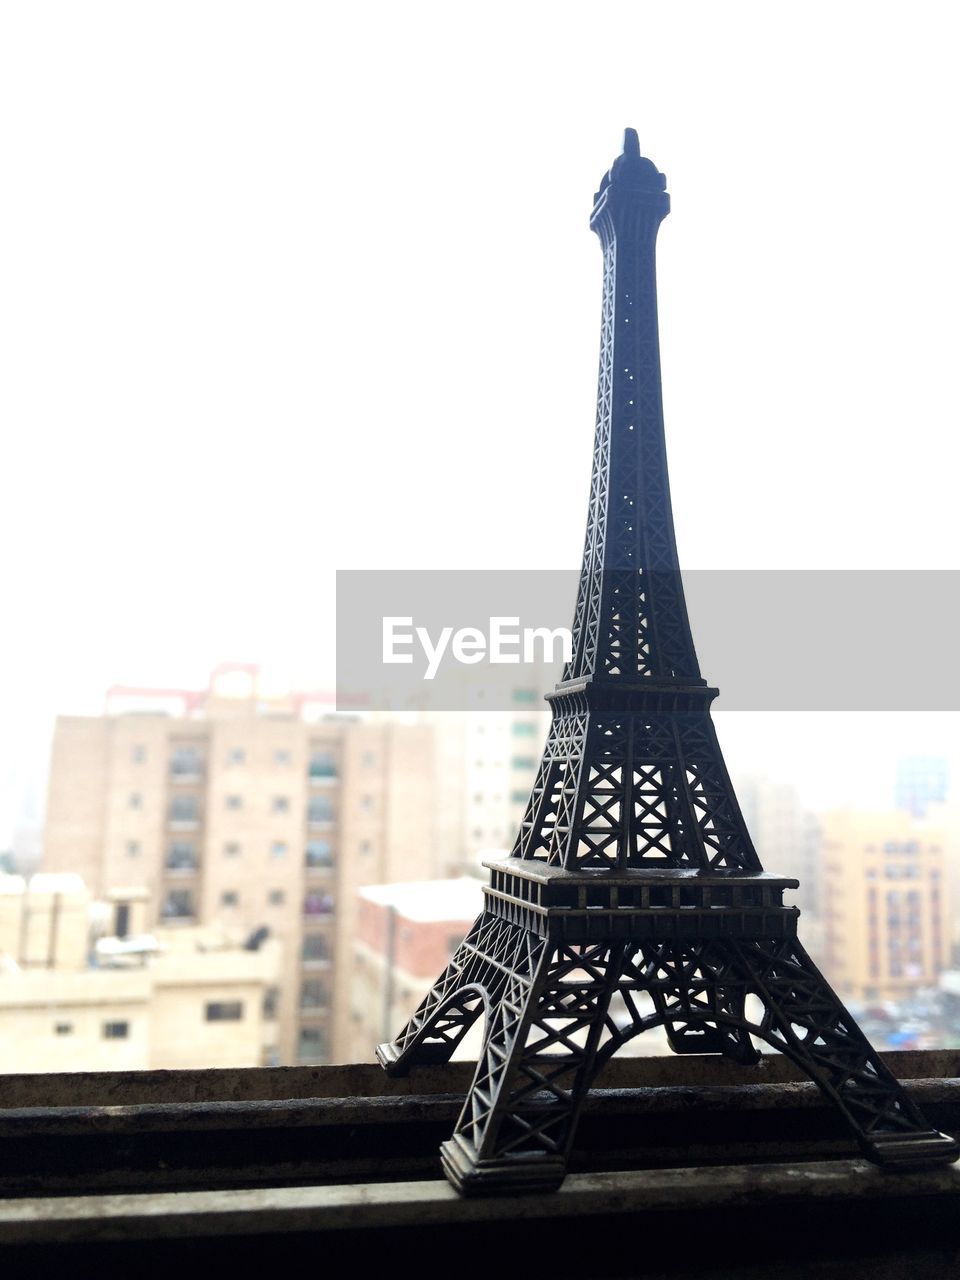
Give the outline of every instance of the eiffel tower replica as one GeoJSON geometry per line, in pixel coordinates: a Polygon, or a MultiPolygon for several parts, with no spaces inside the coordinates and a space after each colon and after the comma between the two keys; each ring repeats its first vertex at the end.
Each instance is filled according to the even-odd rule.
{"type": "Polygon", "coordinates": [[[492,872],[483,912],[397,1040],[377,1047],[379,1061],[391,1075],[404,1075],[413,1064],[445,1063],[476,1019],[485,1017],[485,1035],[474,1079],[452,1138],[441,1147],[444,1172],[461,1193],[545,1191],[562,1183],[580,1107],[596,1070],[633,1036],[661,1025],[676,1053],[722,1054],[744,1065],[759,1061],[755,1039],[777,1048],[800,1066],[842,1114],[865,1157],[883,1166],[913,1169],[955,1161],[958,1143],[929,1127],[797,940],[798,910],[781,900],[799,881],[764,872],[738,806],[709,713],[716,692],[700,676],[679,572],[664,441],[655,276],[655,236],[670,207],[665,178],[640,151],[636,132],[627,129],[623,151],[601,183],[590,220],[602,243],[604,267],[598,409],[585,551],[576,604],[571,660],[551,695],[552,729],[511,856],[485,864],[492,872]]]}

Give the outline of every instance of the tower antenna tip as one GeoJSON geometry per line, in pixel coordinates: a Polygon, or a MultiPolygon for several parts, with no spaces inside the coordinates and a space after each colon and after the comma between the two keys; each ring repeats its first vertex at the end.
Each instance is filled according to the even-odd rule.
{"type": "Polygon", "coordinates": [[[639,155],[640,151],[638,134],[636,130],[631,128],[626,128],[624,134],[624,139],[623,150],[625,155],[639,155]]]}

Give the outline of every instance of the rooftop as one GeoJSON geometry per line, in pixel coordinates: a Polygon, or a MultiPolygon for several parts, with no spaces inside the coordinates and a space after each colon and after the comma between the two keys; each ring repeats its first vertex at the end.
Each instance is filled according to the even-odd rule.
{"type": "Polygon", "coordinates": [[[371,886],[360,890],[360,896],[381,906],[391,907],[410,921],[417,923],[472,920],[483,908],[482,885],[478,880],[465,876],[456,879],[404,882],[395,884],[371,886]]]}

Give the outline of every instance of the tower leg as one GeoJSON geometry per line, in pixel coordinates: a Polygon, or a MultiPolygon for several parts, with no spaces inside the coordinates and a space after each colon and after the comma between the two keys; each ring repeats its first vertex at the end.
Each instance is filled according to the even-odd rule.
{"type": "Polygon", "coordinates": [[[794,939],[727,943],[732,967],[748,977],[750,987],[764,1005],[762,1019],[750,1029],[793,1059],[841,1111],[866,1157],[883,1166],[918,1168],[956,1161],[960,1148],[955,1140],[931,1128],[876,1052],[798,941],[794,939]]]}
{"type": "Polygon", "coordinates": [[[618,981],[624,946],[623,942],[594,945],[551,945],[538,956],[519,957],[507,979],[503,994],[489,1021],[476,1075],[452,1139],[441,1146],[444,1170],[455,1187],[464,1194],[553,1190],[561,1184],[580,1107],[595,1069],[601,1037],[607,1030],[606,1009],[618,981]]]}
{"type": "Polygon", "coordinates": [[[743,1044],[755,1053],[751,1038],[762,1039],[792,1059],[841,1112],[866,1157],[883,1166],[910,1169],[953,1163],[960,1151],[954,1139],[931,1128],[876,1052],[797,940],[790,939],[644,944],[626,956],[618,988],[632,1020],[605,1043],[600,1056],[605,1060],[634,1035],[662,1023],[667,1027],[672,1044],[681,1051],[720,1051],[735,1056],[743,1044]],[[653,999],[654,1012],[643,1012],[638,998],[645,992],[653,999]],[[751,995],[759,1002],[760,1013],[754,1017],[746,1002],[751,995]]]}
{"type": "Polygon", "coordinates": [[[403,1076],[413,1064],[427,1065],[446,1062],[485,1008],[499,1000],[512,964],[529,949],[538,954],[544,943],[506,920],[483,913],[458,948],[446,969],[423,1000],[395,1041],[379,1045],[376,1050],[378,1060],[390,1076],[403,1076]]]}

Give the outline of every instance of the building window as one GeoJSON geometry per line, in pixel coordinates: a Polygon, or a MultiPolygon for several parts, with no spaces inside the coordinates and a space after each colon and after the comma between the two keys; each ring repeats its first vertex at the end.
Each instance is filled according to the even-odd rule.
{"type": "Polygon", "coordinates": [[[360,800],[360,809],[362,813],[367,814],[373,813],[374,805],[374,796],[365,793],[360,800]]]}
{"type": "Polygon", "coordinates": [[[129,794],[128,803],[130,808],[138,810],[142,807],[142,798],[141,793],[133,792],[129,794]]]}
{"type": "Polygon", "coordinates": [[[513,790],[510,795],[511,804],[520,805],[525,804],[528,798],[528,792],[521,790],[513,790]]]}
{"type": "Polygon", "coordinates": [[[285,813],[289,811],[289,798],[285,796],[274,796],[272,800],[272,812],[277,813],[285,813]]]}
{"type": "Polygon", "coordinates": [[[512,692],[512,699],[515,704],[535,704],[538,698],[538,694],[536,690],[525,688],[515,688],[512,692]]]}
{"type": "Polygon", "coordinates": [[[103,1023],[102,1030],[102,1035],[104,1039],[125,1039],[129,1037],[129,1022],[125,1021],[112,1021],[103,1023]]]}
{"type": "Polygon", "coordinates": [[[54,1031],[55,1035],[60,1036],[72,1034],[74,1030],[74,1025],[70,1022],[57,1022],[54,1026],[54,1031]]]}
{"type": "Polygon", "coordinates": [[[333,808],[331,800],[326,795],[317,795],[310,798],[307,811],[307,816],[309,824],[318,824],[333,821],[333,808]]]}
{"type": "Polygon", "coordinates": [[[307,843],[305,860],[307,868],[330,868],[333,864],[333,852],[332,845],[326,840],[312,840],[307,843]]]}
{"type": "Polygon", "coordinates": [[[369,855],[372,851],[372,842],[369,840],[362,840],[359,846],[359,850],[362,855],[369,855]]]}
{"type": "Polygon", "coordinates": [[[514,721],[511,727],[512,734],[517,737],[531,737],[535,735],[536,727],[532,722],[522,721],[514,721]]]}
{"type": "Polygon", "coordinates": [[[223,851],[225,856],[232,857],[240,856],[241,848],[240,843],[234,842],[228,842],[224,844],[223,851]]]}
{"type": "Polygon", "coordinates": [[[280,992],[278,987],[267,987],[264,992],[262,1010],[262,1016],[265,1021],[272,1021],[277,1019],[280,999],[280,992]]]}
{"type": "Polygon", "coordinates": [[[133,858],[139,857],[141,850],[141,846],[139,841],[131,840],[126,842],[126,857],[133,858]]]}
{"type": "Polygon", "coordinates": [[[205,1006],[205,1020],[209,1022],[216,1021],[239,1021],[243,1019],[244,1006],[242,1001],[234,1001],[230,1002],[208,1002],[205,1006]]]}
{"type": "Polygon", "coordinates": [[[167,869],[174,870],[195,870],[198,864],[196,845],[191,841],[172,841],[168,848],[166,862],[167,869]]]}
{"type": "Polygon", "coordinates": [[[161,913],[162,918],[168,920],[175,920],[188,919],[194,917],[193,895],[191,891],[186,889],[170,890],[166,896],[161,913]]]}
{"type": "Polygon", "coordinates": [[[316,1027],[302,1027],[299,1032],[298,1059],[301,1064],[319,1064],[326,1061],[328,1054],[327,1036],[324,1028],[316,1027]]]}
{"type": "Polygon", "coordinates": [[[142,744],[134,744],[131,748],[130,758],[132,763],[139,764],[145,762],[146,758],[146,747],[142,744]]]}
{"type": "Polygon", "coordinates": [[[511,758],[511,768],[518,770],[533,770],[536,766],[537,762],[535,756],[518,755],[511,758]]]}
{"type": "Polygon", "coordinates": [[[371,751],[362,751],[360,763],[363,768],[373,768],[376,764],[377,758],[375,753],[371,751]]]}
{"type": "Polygon", "coordinates": [[[170,773],[173,778],[194,778],[200,776],[203,771],[203,759],[202,755],[195,746],[178,746],[173,748],[170,759],[170,773]]]}
{"type": "Polygon", "coordinates": [[[178,794],[171,797],[169,809],[169,818],[172,823],[195,823],[199,821],[200,813],[198,798],[194,795],[184,794],[178,794]]]}
{"type": "Polygon", "coordinates": [[[289,750],[283,749],[279,749],[274,752],[274,765],[282,767],[290,766],[291,761],[291,754],[289,750]]]}
{"type": "Polygon", "coordinates": [[[288,847],[286,842],[279,841],[271,842],[270,851],[271,857],[275,859],[283,858],[287,855],[288,847]]]}
{"type": "Polygon", "coordinates": [[[330,958],[330,951],[329,940],[326,934],[305,934],[302,943],[302,958],[305,963],[327,962],[330,958]]]}
{"type": "Polygon", "coordinates": [[[285,892],[281,889],[274,889],[269,891],[268,896],[268,905],[273,906],[280,906],[284,904],[285,900],[285,892]]]}
{"type": "Polygon", "coordinates": [[[228,766],[233,766],[244,765],[246,758],[246,751],[242,748],[232,748],[227,753],[226,761],[228,766]]]}
{"type": "Polygon", "coordinates": [[[304,914],[308,916],[331,915],[334,908],[334,901],[332,895],[324,891],[310,891],[305,895],[304,904],[304,914]]]}
{"type": "Polygon", "coordinates": [[[301,986],[300,999],[300,1010],[327,1009],[329,1002],[329,995],[327,987],[323,981],[316,979],[311,979],[303,982],[301,986]]]}
{"type": "Polygon", "coordinates": [[[313,750],[310,756],[308,773],[311,779],[329,779],[337,777],[336,761],[332,753],[322,750],[313,750]]]}
{"type": "Polygon", "coordinates": [[[225,805],[228,810],[238,810],[242,808],[243,801],[242,796],[235,794],[230,794],[225,797],[225,805]]]}
{"type": "Polygon", "coordinates": [[[239,895],[237,891],[227,890],[221,893],[221,905],[225,907],[235,907],[239,905],[239,895]]]}

